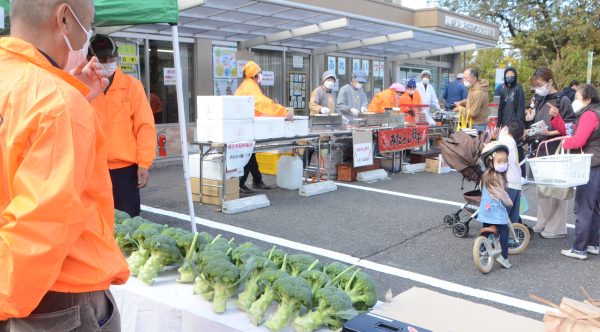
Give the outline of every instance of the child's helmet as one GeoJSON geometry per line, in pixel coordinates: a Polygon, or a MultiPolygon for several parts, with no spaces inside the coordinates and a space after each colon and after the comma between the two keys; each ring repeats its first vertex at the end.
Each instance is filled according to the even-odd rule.
{"type": "Polygon", "coordinates": [[[494,141],[485,145],[481,153],[481,159],[486,166],[488,166],[487,162],[488,158],[493,157],[494,154],[499,151],[503,151],[508,154],[509,154],[509,150],[507,146],[498,142],[499,141],[494,141]]]}

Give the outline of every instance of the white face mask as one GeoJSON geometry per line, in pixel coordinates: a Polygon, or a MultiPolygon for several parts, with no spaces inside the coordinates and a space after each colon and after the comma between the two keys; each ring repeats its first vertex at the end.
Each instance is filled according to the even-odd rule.
{"type": "Polygon", "coordinates": [[[333,88],[335,84],[334,82],[330,81],[325,81],[323,85],[325,88],[329,90],[333,88]]]}
{"type": "Polygon", "coordinates": [[[431,81],[427,78],[423,78],[422,81],[422,83],[427,84],[431,83],[429,82],[431,81]]]}
{"type": "Polygon", "coordinates": [[[503,173],[507,171],[508,169],[508,163],[501,163],[503,164],[494,165],[494,168],[496,172],[503,173]]]}
{"type": "Polygon", "coordinates": [[[585,105],[582,100],[578,99],[575,99],[572,104],[572,107],[575,113],[579,113],[584,107],[588,105],[585,105]]]}
{"type": "Polygon", "coordinates": [[[355,87],[357,88],[355,89],[360,89],[364,86],[363,85],[362,83],[356,83],[355,87]]]}
{"type": "Polygon", "coordinates": [[[258,74],[258,76],[257,83],[260,84],[261,84],[263,80],[263,76],[262,74],[258,74]]]}
{"type": "Polygon", "coordinates": [[[68,7],[71,12],[83,31],[86,33],[86,41],[83,45],[81,49],[77,50],[73,50],[73,48],[67,36],[63,33],[63,37],[69,49],[69,51],[67,63],[63,69],[68,72],[78,67],[82,63],[87,62],[87,57],[90,40],[94,32],[90,29],[89,31],[85,29],[79,19],[71,8],[72,7],[68,7]]]}
{"type": "Polygon", "coordinates": [[[100,64],[102,68],[102,69],[107,76],[108,77],[112,76],[115,72],[117,68],[117,63],[115,62],[110,62],[108,63],[102,64],[102,63],[100,64]]]}
{"type": "Polygon", "coordinates": [[[466,88],[472,87],[471,86],[471,82],[467,81],[463,81],[465,82],[463,83],[466,88]]]}
{"type": "Polygon", "coordinates": [[[547,96],[549,93],[549,89],[547,85],[548,84],[544,84],[544,85],[535,89],[535,93],[540,96],[543,97],[547,96]]]}

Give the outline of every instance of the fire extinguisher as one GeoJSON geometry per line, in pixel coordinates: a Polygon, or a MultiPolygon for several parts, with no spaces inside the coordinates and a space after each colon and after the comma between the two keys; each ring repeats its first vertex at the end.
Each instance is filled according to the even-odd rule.
{"type": "Polygon", "coordinates": [[[162,157],[167,157],[166,146],[167,134],[165,129],[161,130],[157,137],[157,144],[159,152],[159,156],[162,157]]]}

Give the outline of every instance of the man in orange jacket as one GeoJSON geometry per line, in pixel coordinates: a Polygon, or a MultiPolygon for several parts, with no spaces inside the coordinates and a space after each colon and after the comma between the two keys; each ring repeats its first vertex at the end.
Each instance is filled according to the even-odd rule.
{"type": "Polygon", "coordinates": [[[393,108],[397,107],[399,98],[403,95],[406,89],[402,84],[398,83],[393,83],[389,88],[375,95],[368,107],[368,111],[372,113],[384,113],[386,108],[393,108]]]}
{"type": "Polygon", "coordinates": [[[406,114],[405,122],[411,124],[415,124],[416,120],[418,114],[422,113],[421,108],[417,106],[413,107],[409,105],[421,105],[421,97],[419,93],[416,89],[416,79],[410,79],[407,83],[406,91],[401,97],[398,102],[402,112],[406,114]]]}
{"type": "Polygon", "coordinates": [[[115,208],[128,213],[131,216],[138,216],[140,212],[140,189],[147,185],[149,178],[149,169],[156,157],[156,133],[153,113],[142,85],[140,81],[123,73],[117,66],[118,51],[117,46],[112,38],[105,35],[97,34],[92,38],[90,48],[90,55],[95,55],[99,60],[110,82],[108,87],[91,103],[99,118],[106,137],[108,154],[108,165],[112,182],[115,208]]]}
{"type": "MultiPolygon", "coordinates": [[[[253,96],[255,104],[255,117],[265,116],[276,117],[287,117],[293,120],[293,114],[289,115],[285,107],[278,104],[263,94],[259,85],[262,80],[262,71],[259,65],[252,61],[248,61],[243,70],[243,82],[237,89],[234,94],[236,96],[253,96]]],[[[240,179],[240,193],[252,193],[253,191],[245,185],[248,175],[252,172],[253,180],[253,189],[271,189],[263,181],[255,155],[254,153],[244,169],[244,174],[240,179]]]]}
{"type": "MultiPolygon", "coordinates": [[[[63,331],[98,331],[120,331],[119,312],[108,289],[111,284],[124,284],[129,276],[127,264],[113,237],[113,206],[104,135],[93,109],[85,98],[90,92],[88,87],[67,73],[63,68],[83,68],[94,13],[93,0],[20,0],[11,2],[11,37],[0,38],[0,124],[0,331],[46,331],[51,328],[63,331]]],[[[98,89],[100,78],[95,74],[97,58],[84,68],[90,85],[98,89]]]]}

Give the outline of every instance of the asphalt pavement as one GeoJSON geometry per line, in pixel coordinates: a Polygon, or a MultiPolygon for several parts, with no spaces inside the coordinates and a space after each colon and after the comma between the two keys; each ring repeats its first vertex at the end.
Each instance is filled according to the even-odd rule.
{"type": "MultiPolygon", "coordinates": [[[[531,301],[528,294],[535,294],[558,304],[563,296],[583,300],[582,286],[595,298],[600,297],[598,278],[600,271],[600,257],[591,255],[585,262],[562,256],[559,250],[569,248],[573,240],[574,229],[569,227],[569,236],[564,239],[543,239],[535,233],[528,248],[523,254],[509,257],[513,268],[504,270],[497,263],[492,272],[486,275],[479,273],[473,264],[472,253],[473,242],[481,225],[472,221],[469,237],[457,238],[442,223],[443,217],[458,210],[457,204],[464,203],[462,193],[472,189],[474,184],[465,182],[461,191],[461,178],[458,173],[442,174],[420,173],[416,174],[395,174],[389,179],[370,184],[355,182],[349,187],[340,185],[336,192],[310,197],[300,197],[297,192],[278,188],[258,193],[266,193],[271,202],[271,207],[234,215],[224,215],[215,206],[194,204],[197,217],[224,225],[238,227],[236,234],[199,225],[200,230],[235,238],[237,243],[251,241],[269,249],[273,243],[253,239],[256,234],[245,234],[247,230],[358,258],[389,267],[417,274],[398,276],[392,272],[368,270],[377,282],[380,301],[389,288],[395,295],[414,286],[427,288],[541,320],[542,315],[523,308],[528,306],[501,304],[512,301],[499,301],[487,292],[504,295],[512,299],[531,301]],[[460,292],[443,281],[476,289],[470,296],[460,292]],[[426,277],[437,278],[433,282],[426,277]]],[[[142,212],[143,216],[150,220],[189,229],[189,222],[169,216],[166,211],[187,214],[188,210],[185,194],[182,168],[174,166],[151,170],[150,186],[142,191],[142,204],[163,211],[159,213],[142,212]]],[[[526,215],[536,217],[535,186],[529,185],[523,189],[530,205],[526,215]]],[[[265,183],[275,184],[275,177],[265,176],[265,183]]],[[[568,223],[574,224],[572,201],[568,223]]],[[[525,224],[534,225],[535,221],[524,220],[525,224]]],[[[329,252],[322,251],[324,256],[331,256],[329,252]]],[[[323,261],[332,261],[327,257],[322,257],[323,261]]]]}

